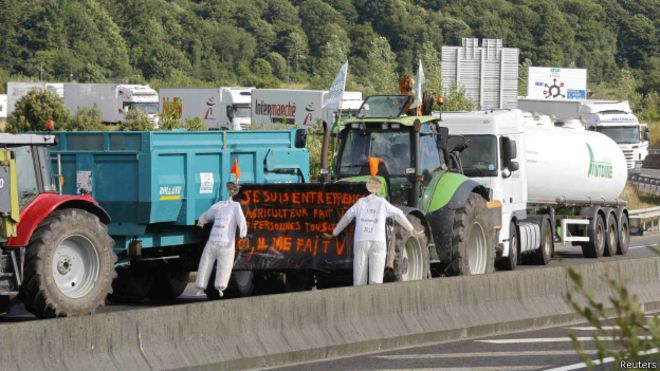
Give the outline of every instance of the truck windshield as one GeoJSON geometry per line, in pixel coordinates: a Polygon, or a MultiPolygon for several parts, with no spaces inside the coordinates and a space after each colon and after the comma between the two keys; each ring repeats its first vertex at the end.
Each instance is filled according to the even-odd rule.
{"type": "Polygon", "coordinates": [[[639,126],[615,127],[597,127],[597,131],[602,133],[606,135],[612,139],[618,144],[629,144],[638,143],[640,140],[640,131],[639,126]]]}
{"type": "Polygon", "coordinates": [[[246,118],[250,118],[251,116],[251,109],[250,105],[234,105],[234,117],[246,118]]]}
{"type": "Polygon", "coordinates": [[[368,166],[368,157],[378,157],[382,159],[384,165],[390,176],[405,176],[407,168],[413,167],[410,153],[411,143],[411,135],[410,131],[380,131],[380,125],[377,125],[379,130],[375,131],[356,129],[350,129],[344,133],[342,152],[338,169],[338,174],[351,176],[360,175],[369,175],[368,166]]]}
{"type": "Polygon", "coordinates": [[[125,108],[127,108],[130,110],[134,110],[132,109],[138,110],[150,115],[153,114],[157,114],[159,111],[159,107],[158,103],[127,103],[129,104],[125,104],[125,108]]]}
{"type": "Polygon", "coordinates": [[[410,98],[409,96],[399,96],[394,95],[390,96],[369,96],[364,102],[357,114],[357,118],[390,118],[397,117],[401,115],[406,104],[410,98]]]}
{"type": "MultiPolygon", "coordinates": [[[[498,163],[497,148],[497,138],[493,135],[463,135],[468,141],[468,147],[459,154],[465,175],[469,177],[480,177],[497,176],[498,163]]],[[[462,141],[461,136],[450,136],[448,140],[448,147],[450,150],[462,141]]]]}

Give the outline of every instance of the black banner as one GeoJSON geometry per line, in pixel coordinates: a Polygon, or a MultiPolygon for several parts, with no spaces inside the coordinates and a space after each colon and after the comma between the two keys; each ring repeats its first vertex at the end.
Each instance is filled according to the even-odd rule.
{"type": "Polygon", "coordinates": [[[236,241],[237,256],[234,269],[241,270],[269,270],[308,269],[329,271],[352,268],[353,223],[338,238],[326,239],[322,238],[322,233],[331,233],[341,216],[360,198],[368,194],[363,183],[353,183],[301,184],[256,184],[242,185],[239,193],[235,199],[240,202],[248,224],[248,239],[236,241]]]}

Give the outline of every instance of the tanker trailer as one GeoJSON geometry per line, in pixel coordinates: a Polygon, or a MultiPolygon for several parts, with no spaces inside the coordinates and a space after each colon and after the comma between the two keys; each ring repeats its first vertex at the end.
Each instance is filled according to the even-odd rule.
{"type": "Polygon", "coordinates": [[[502,224],[497,251],[497,264],[500,269],[513,269],[523,260],[536,264],[547,264],[553,255],[555,242],[571,242],[581,246],[584,256],[594,258],[626,253],[629,245],[629,222],[625,201],[618,198],[625,186],[627,171],[624,155],[614,141],[602,134],[585,130],[580,127],[573,128],[544,125],[527,117],[519,110],[499,110],[501,111],[444,113],[440,125],[448,128],[450,133],[449,148],[468,142],[467,148],[460,153],[464,173],[490,189],[492,199],[502,201],[502,224]]]}

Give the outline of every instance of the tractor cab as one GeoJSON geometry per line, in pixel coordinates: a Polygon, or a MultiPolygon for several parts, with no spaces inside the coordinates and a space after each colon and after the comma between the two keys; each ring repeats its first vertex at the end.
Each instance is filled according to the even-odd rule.
{"type": "Polygon", "coordinates": [[[446,170],[446,149],[443,144],[447,137],[441,134],[438,125],[439,119],[429,116],[411,116],[406,113],[411,102],[411,97],[404,95],[390,95],[386,96],[371,96],[366,99],[355,118],[344,123],[340,129],[338,136],[338,151],[335,166],[336,179],[361,180],[370,173],[367,164],[368,157],[379,157],[382,161],[379,166],[379,174],[384,180],[391,203],[414,207],[418,206],[423,189],[437,170],[446,170]]]}

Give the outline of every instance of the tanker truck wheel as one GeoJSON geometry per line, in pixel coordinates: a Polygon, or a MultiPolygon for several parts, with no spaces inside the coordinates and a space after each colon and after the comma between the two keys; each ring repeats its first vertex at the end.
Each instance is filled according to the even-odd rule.
{"type": "Polygon", "coordinates": [[[540,246],[532,253],[531,258],[532,263],[538,265],[547,265],[550,261],[554,252],[554,248],[553,233],[551,226],[550,219],[547,217],[543,217],[541,221],[540,230],[541,237],[540,246]]]}
{"type": "MultiPolygon", "coordinates": [[[[430,262],[428,246],[428,236],[417,238],[398,225],[395,230],[395,236],[391,241],[394,245],[394,250],[395,254],[394,259],[393,269],[386,268],[384,276],[384,281],[388,282],[397,281],[415,281],[430,278],[430,262]]],[[[422,223],[416,217],[408,216],[408,219],[413,226],[415,230],[424,230],[422,223]]]]}
{"type": "Polygon", "coordinates": [[[489,212],[486,206],[486,202],[479,194],[471,193],[466,202],[464,207],[456,211],[453,228],[452,244],[453,260],[447,268],[448,275],[474,275],[494,272],[495,247],[496,232],[488,218],[489,212]]]}
{"type": "Polygon", "coordinates": [[[606,238],[606,242],[604,252],[604,256],[615,256],[617,252],[618,242],[618,230],[617,225],[614,214],[610,214],[608,220],[607,225],[606,238]]]}
{"type": "Polygon", "coordinates": [[[179,297],[184,292],[189,280],[190,272],[183,270],[164,270],[156,273],[151,289],[148,295],[151,298],[159,300],[173,300],[179,297]]]}
{"type": "Polygon", "coordinates": [[[92,313],[105,303],[106,296],[112,291],[112,281],[115,276],[114,264],[117,258],[113,251],[114,242],[107,232],[107,228],[95,215],[80,209],[64,209],[55,211],[43,220],[34,233],[26,250],[24,277],[19,294],[27,310],[40,318],[83,315],[92,313]]]}
{"type": "Polygon", "coordinates": [[[600,214],[596,214],[596,219],[593,224],[593,227],[590,226],[587,234],[590,240],[588,242],[581,244],[582,249],[584,257],[589,258],[599,258],[603,256],[605,248],[606,240],[606,234],[605,225],[602,217],[600,214]]]}
{"type": "Polygon", "coordinates": [[[630,234],[629,221],[628,216],[624,213],[621,214],[620,226],[618,230],[618,240],[617,254],[621,255],[625,255],[628,251],[630,242],[630,234]]]}
{"type": "Polygon", "coordinates": [[[501,258],[498,262],[498,269],[507,270],[515,270],[518,264],[520,254],[519,249],[519,239],[516,224],[512,221],[509,227],[509,253],[508,257],[501,258]]]}

